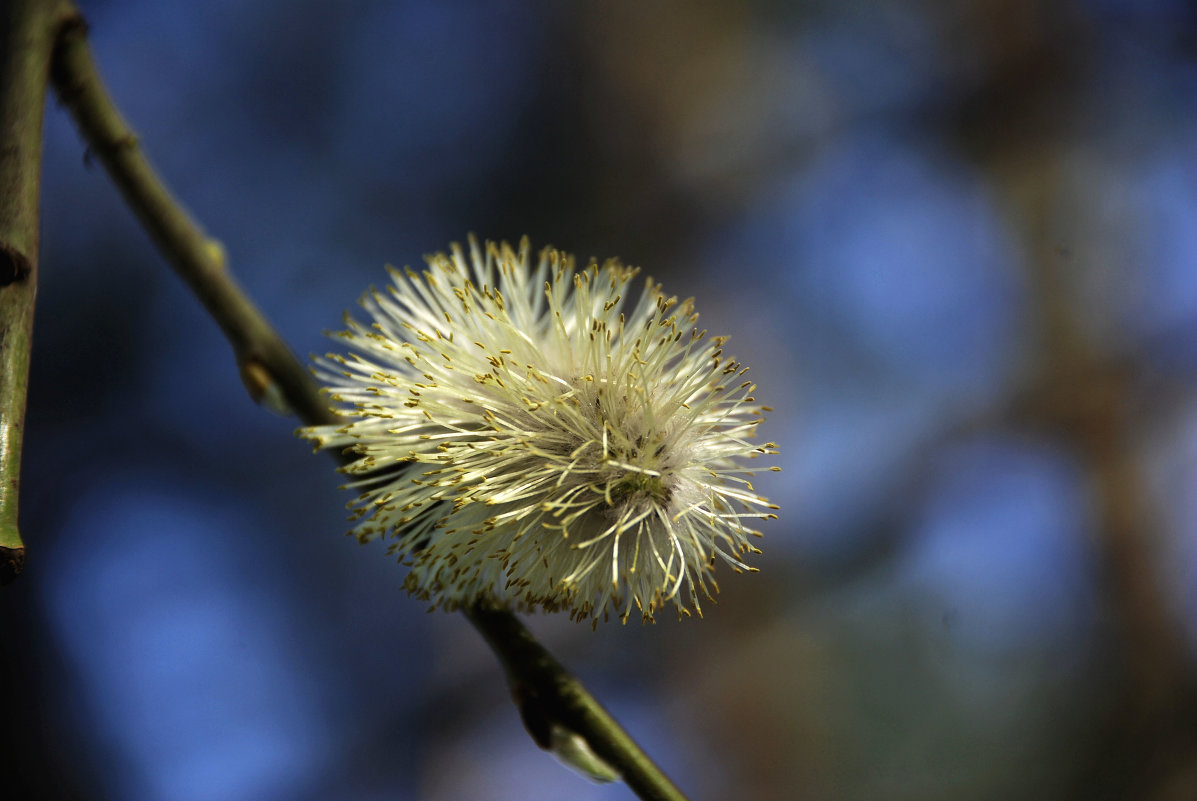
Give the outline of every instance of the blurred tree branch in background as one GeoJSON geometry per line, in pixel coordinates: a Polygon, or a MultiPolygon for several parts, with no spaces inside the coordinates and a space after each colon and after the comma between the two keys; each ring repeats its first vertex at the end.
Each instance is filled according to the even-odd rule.
{"type": "Polygon", "coordinates": [[[1034,350],[1031,372],[1005,423],[1057,438],[1083,460],[1097,509],[1095,549],[1099,560],[1099,587],[1112,624],[1107,656],[1119,685],[1103,730],[1096,733],[1097,750],[1091,768],[1079,766],[1076,798],[1132,798],[1147,801],[1175,801],[1197,797],[1197,681],[1176,612],[1169,607],[1156,565],[1163,532],[1133,445],[1143,409],[1135,390],[1143,378],[1136,364],[1091,342],[1079,320],[1079,275],[1087,267],[1071,259],[1052,222],[1066,195],[1060,182],[1071,134],[1069,117],[1082,68],[1091,57],[1091,34],[1067,13],[1045,18],[1034,3],[979,3],[975,20],[989,45],[988,76],[960,110],[961,141],[1001,196],[1009,222],[1025,244],[1027,279],[1032,303],[1028,334],[1034,350]]]}

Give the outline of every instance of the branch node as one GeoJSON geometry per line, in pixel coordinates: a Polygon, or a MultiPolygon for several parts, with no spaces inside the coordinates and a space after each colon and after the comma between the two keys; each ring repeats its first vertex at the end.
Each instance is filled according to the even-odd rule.
{"type": "Polygon", "coordinates": [[[7,585],[23,572],[26,555],[26,547],[10,548],[0,546],[0,586],[7,585]]]}
{"type": "Polygon", "coordinates": [[[0,286],[5,286],[26,279],[32,271],[32,266],[28,257],[22,252],[6,243],[0,243],[0,286]]]}
{"type": "Polygon", "coordinates": [[[212,238],[207,238],[204,243],[204,251],[211,264],[222,273],[227,269],[227,254],[222,244],[219,240],[212,238]]]}

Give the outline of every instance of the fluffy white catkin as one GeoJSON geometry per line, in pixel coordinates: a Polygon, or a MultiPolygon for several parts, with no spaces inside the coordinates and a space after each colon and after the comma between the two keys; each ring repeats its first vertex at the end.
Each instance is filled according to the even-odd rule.
{"type": "Polygon", "coordinates": [[[624,622],[635,611],[648,621],[669,602],[685,615],[716,587],[711,574],[720,560],[735,570],[756,570],[744,564],[756,520],[775,517],[774,506],[754,491],[749,475],[776,467],[745,464],[760,455],[776,454],[775,444],[753,442],[766,407],[757,404],[743,366],[723,354],[725,339],[697,330],[692,301],[666,296],[651,278],[635,289],[637,270],[613,261],[577,270],[571,256],[546,248],[533,263],[526,238],[516,252],[507,243],[481,246],[471,237],[468,247],[430,256],[424,273],[394,271],[386,292],[372,290],[361,300],[373,324],[347,319],[348,330],[337,335],[350,352],[317,360],[316,375],[326,384],[345,424],[300,429],[319,448],[349,449],[355,460],[343,469],[359,497],[351,503],[358,540],[392,537],[391,547],[410,568],[404,586],[417,597],[449,609],[484,600],[522,610],[568,610],[575,619],[597,621],[613,612],[624,622]]]}

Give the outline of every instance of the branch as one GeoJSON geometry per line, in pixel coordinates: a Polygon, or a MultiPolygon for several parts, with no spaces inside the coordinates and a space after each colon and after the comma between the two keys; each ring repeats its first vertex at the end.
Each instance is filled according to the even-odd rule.
{"type": "Polygon", "coordinates": [[[78,23],[64,32],[54,56],[52,79],[58,95],[74,117],[93,154],[98,157],[128,203],[164,255],[222,329],[233,348],[240,374],[254,400],[294,413],[308,425],[337,423],[339,419],[334,415],[305,370],[262,313],[245,294],[227,269],[223,245],[208,236],[173,196],[142,152],[138,139],[108,95],[86,43],[86,27],[78,23]]]}
{"type": "Polygon", "coordinates": [[[656,801],[685,801],[685,796],[578,680],[543,647],[515,616],[504,610],[479,605],[465,610],[464,614],[482,635],[503,664],[513,696],[528,731],[541,748],[555,748],[559,734],[577,733],[595,754],[614,769],[630,788],[642,799],[656,801]]]}
{"type": "MultiPolygon", "coordinates": [[[[97,156],[165,256],[198,297],[231,341],[243,379],[254,398],[292,411],[308,426],[340,422],[307,372],[228,272],[222,246],[206,235],[169,192],[143,154],[137,138],[114,105],[101,80],[86,43],[84,26],[77,25],[65,32],[55,53],[52,75],[54,86],[76,121],[92,152],[97,156]]],[[[529,732],[542,748],[555,747],[554,733],[576,734],[644,799],[684,801],[684,796],[576,679],[539,644],[513,614],[505,610],[475,608],[464,612],[503,663],[529,732]]]]}
{"type": "Polygon", "coordinates": [[[0,8],[0,583],[7,583],[22,571],[26,550],[18,528],[19,479],[37,277],[42,123],[51,54],[58,31],[66,21],[69,9],[56,3],[18,0],[0,8]]]}

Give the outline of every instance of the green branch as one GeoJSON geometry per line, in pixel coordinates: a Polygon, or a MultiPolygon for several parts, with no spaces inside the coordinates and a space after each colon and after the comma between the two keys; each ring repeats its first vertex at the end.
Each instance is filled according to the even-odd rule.
{"type": "Polygon", "coordinates": [[[38,267],[39,203],[43,116],[50,61],[58,31],[68,18],[69,8],[56,3],[33,0],[15,0],[0,7],[0,583],[6,583],[22,571],[26,550],[18,528],[20,468],[38,267]]]}
{"type": "MultiPolygon", "coordinates": [[[[84,28],[76,25],[63,34],[55,56],[51,77],[64,104],[69,108],[94,155],[98,157],[162,252],[216,320],[232,344],[242,376],[255,399],[291,410],[308,426],[340,422],[304,368],[228,272],[222,247],[205,233],[172,196],[144,156],[137,139],[109,97],[87,47],[84,28]]],[[[563,742],[583,745],[619,776],[642,798],[663,801],[684,801],[684,797],[582,685],[542,647],[510,611],[489,608],[466,610],[467,617],[482,634],[504,667],[529,732],[540,746],[569,754],[563,742]]]]}

